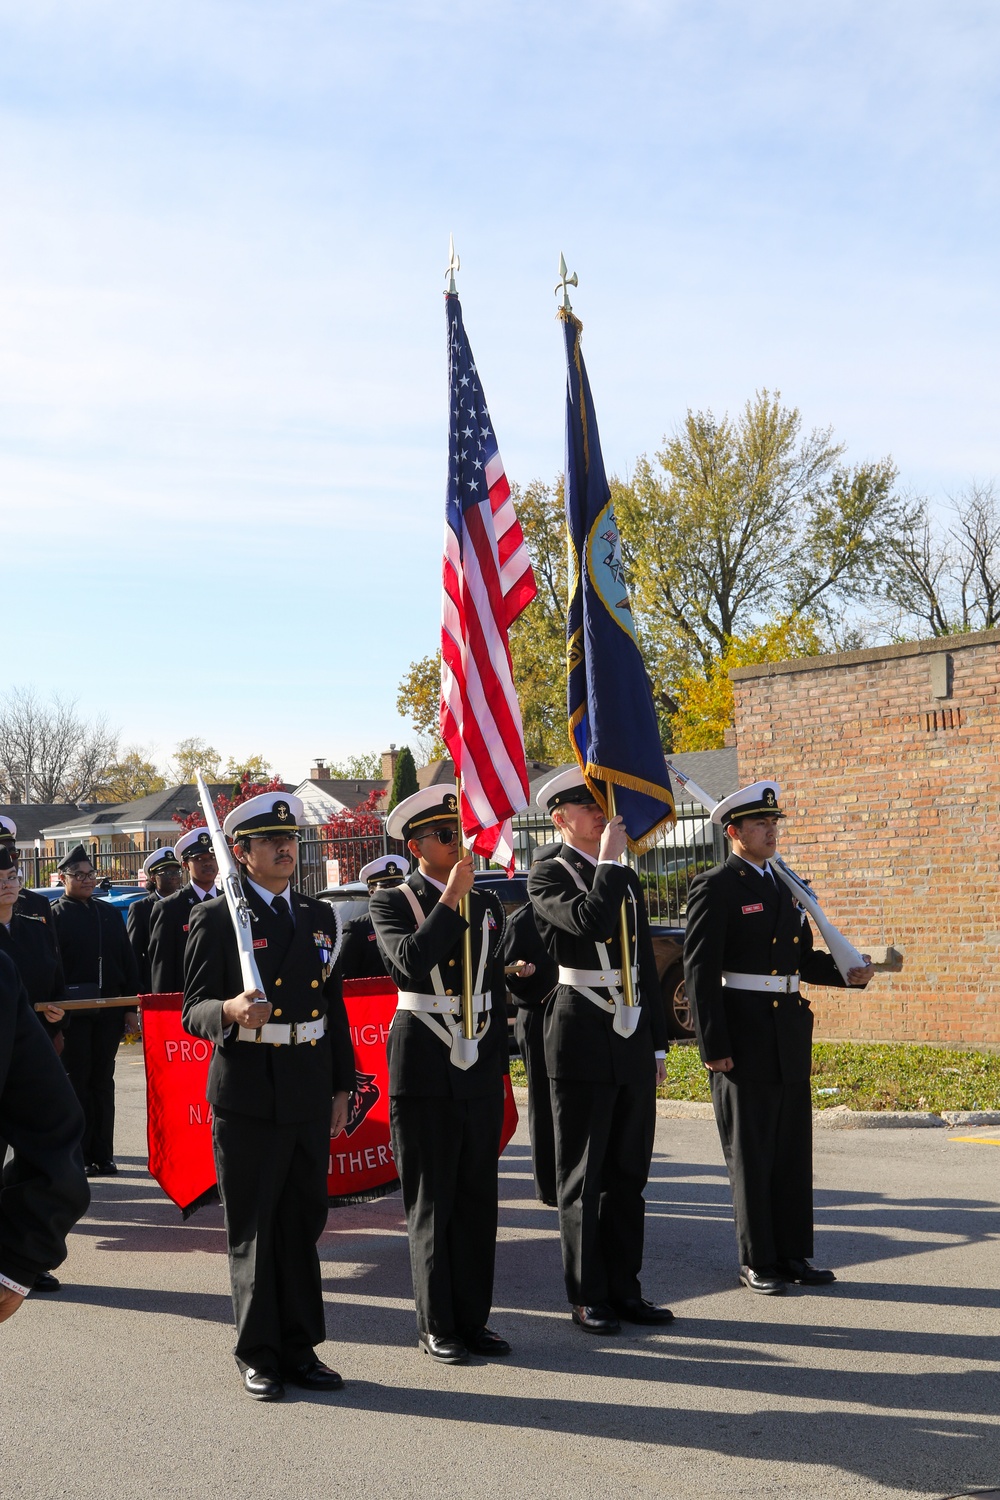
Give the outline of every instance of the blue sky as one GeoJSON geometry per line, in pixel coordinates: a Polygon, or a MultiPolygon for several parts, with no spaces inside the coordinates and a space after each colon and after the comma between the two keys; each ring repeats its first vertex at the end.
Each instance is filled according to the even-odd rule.
{"type": "Polygon", "coordinates": [[[413,738],[395,713],[396,685],[410,661],[436,645],[446,447],[444,276],[449,230],[456,234],[464,314],[510,478],[553,477],[562,465],[564,373],[552,291],[561,248],[582,282],[576,296],[609,471],[623,472],[695,407],[734,410],[760,385],[779,389],[810,426],[831,423],[853,459],[893,454],[904,485],[943,501],[972,478],[1000,475],[997,374],[1000,15],[993,0],[815,3],[799,0],[447,4],[188,0],[0,0],[0,488],[3,572],[34,607],[5,677],[73,697],[162,759],[181,737],[198,733],[226,755],[262,751],[292,780],[319,754],[336,757],[413,738]]]}

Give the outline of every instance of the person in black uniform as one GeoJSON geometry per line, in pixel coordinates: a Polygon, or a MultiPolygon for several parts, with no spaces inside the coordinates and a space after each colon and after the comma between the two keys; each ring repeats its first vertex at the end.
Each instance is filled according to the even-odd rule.
{"type": "Polygon", "coordinates": [[[13,1158],[4,1171],[0,1197],[0,1324],[15,1313],[41,1277],[66,1257],[66,1235],[88,1207],[90,1196],[80,1146],[84,1124],[82,1111],[57,1056],[39,1024],[17,970],[8,955],[0,951],[0,1135],[13,1146],[13,1158]]]}
{"type": "MultiPolygon", "coordinates": [[[[530,901],[508,919],[504,937],[504,953],[508,986],[517,1003],[515,1035],[527,1077],[529,1134],[537,1200],[551,1207],[557,1207],[554,1130],[550,1089],[544,1050],[544,1008],[557,983],[558,967],[539,935],[530,901]]],[[[551,844],[534,851],[533,863],[560,854],[562,844],[551,844]]]]}
{"type": "Polygon", "coordinates": [[[539,934],[558,966],[558,984],[544,1014],[544,1045],[555,1131],[556,1179],[565,1283],[574,1323],[589,1334],[620,1332],[620,1320],[659,1326],[673,1321],[672,1311],[642,1298],[640,1285],[644,1232],[644,1193],[652,1154],[655,1124],[655,1089],[665,1076],[666,1021],[641,887],[635,873],[617,862],[627,843],[620,817],[608,823],[577,769],[559,772],[536,796],[538,806],[547,810],[563,840],[560,854],[532,865],[528,889],[539,934]],[[637,1005],[622,1006],[620,915],[626,902],[637,1005]]]}
{"type": "MultiPolygon", "coordinates": [[[[22,884],[17,901],[16,909],[18,913],[31,915],[43,923],[51,940],[55,944],[54,928],[51,919],[51,902],[47,896],[25,888],[22,884]]],[[[8,849],[20,869],[20,854],[16,843],[17,825],[13,820],[0,814],[0,849],[8,849]]]]}
{"type": "MultiPolygon", "coordinates": [[[[343,978],[348,979],[362,979],[383,977],[389,975],[385,958],[378,943],[370,913],[366,913],[345,924],[342,956],[343,978]]],[[[392,888],[402,884],[410,868],[409,861],[400,855],[391,854],[378,857],[361,868],[358,879],[367,883],[369,895],[379,888],[392,888]]]]}
{"type": "Polygon", "coordinates": [[[508,1048],[502,954],[503,908],[496,896],[474,890],[472,855],[462,856],[458,840],[456,794],[434,785],[402,800],[388,816],[388,836],[405,841],[420,866],[399,888],[375,890],[369,906],[376,933],[400,993],[387,1044],[391,1139],[406,1215],[418,1331],[418,1346],[434,1359],[451,1364],[466,1363],[470,1352],[487,1356],[508,1355],[511,1345],[487,1326],[492,1300],[498,1209],[498,1165],[508,1048]],[[463,895],[470,894],[474,1010],[479,1034],[478,1049],[463,1047],[459,1010],[463,984],[463,935],[468,927],[459,909],[463,895]]]}
{"type": "Polygon", "coordinates": [[[135,957],[139,975],[140,993],[151,993],[151,972],[149,952],[151,920],[154,912],[161,902],[179,890],[182,876],[182,866],[171,845],[152,851],[143,862],[142,869],[146,877],[148,895],[129,904],[126,922],[127,932],[135,957]]]}
{"type": "MultiPolygon", "coordinates": [[[[59,865],[66,894],[53,904],[52,912],[69,998],[108,998],[138,993],[138,971],[122,918],[116,909],[94,896],[97,874],[83,846],[78,844],[59,865]]],[[[75,1011],[66,1035],[62,1060],[83,1109],[86,1125],[82,1143],[88,1177],[115,1174],[114,1149],[115,1092],[114,1077],[117,1050],[127,1022],[137,1025],[136,1013],[117,1006],[104,1011],[75,1011]]]]}
{"type": "MultiPolygon", "coordinates": [[[[0,951],[7,953],[14,963],[33,1007],[43,1005],[45,1009],[35,1010],[58,1055],[63,1047],[62,1031],[68,1019],[61,1005],[66,996],[61,962],[47,927],[35,916],[18,910],[17,901],[20,885],[17,860],[7,847],[0,845],[0,951]]],[[[35,1292],[56,1292],[61,1283],[47,1270],[35,1278],[35,1292]]],[[[0,1136],[0,1169],[6,1153],[7,1142],[0,1136]]]]}
{"type": "Polygon", "coordinates": [[[185,954],[184,1029],[214,1044],[206,1095],[213,1108],[213,1145],[218,1182],[224,1209],[237,1340],[234,1352],[248,1395],[265,1402],[282,1398],[286,1382],[317,1391],[341,1389],[341,1376],[318,1359],[314,1348],[327,1337],[317,1243],[327,1220],[330,1137],[344,1128],[355,1079],[354,1058],[337,964],[339,941],[336,915],[329,905],[291,891],[303,803],[292,795],[271,791],[249,799],[226,816],[224,827],[243,870],[243,890],[253,918],[254,952],[264,990],[244,989],[234,928],[225,896],[206,901],[193,911],[185,954]]]}
{"type": "Polygon", "coordinates": [[[183,991],[184,957],[191,916],[198,904],[219,895],[216,885],[218,866],[208,829],[202,825],[186,831],[174,847],[173,854],[190,875],[189,883],[173,894],[165,897],[152,908],[149,932],[149,964],[152,993],[163,994],[183,991]]]}
{"type": "MultiPolygon", "coordinates": [[[[718,803],[711,817],[728,835],[733,849],[725,863],[697,876],[690,887],[684,948],[685,978],[702,1059],[711,1074],[713,1106],[732,1189],[742,1284],[761,1294],[783,1293],[788,1282],[817,1286],[835,1281],[834,1273],[809,1264],[813,1253],[811,1101],[810,1081],[813,1014],[798,981],[842,987],[845,983],[830,954],[814,950],[811,926],[786,885],[772,873],[769,862],[776,854],[780,790],[774,781],[758,781],[718,803]]],[[[849,971],[850,985],[865,986],[875,973],[866,955],[866,965],[849,971]]]]}

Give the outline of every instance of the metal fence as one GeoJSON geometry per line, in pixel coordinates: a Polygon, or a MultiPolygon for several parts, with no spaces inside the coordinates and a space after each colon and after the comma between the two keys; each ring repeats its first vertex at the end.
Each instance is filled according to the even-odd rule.
{"type": "MultiPolygon", "coordinates": [[[[628,856],[644,887],[650,920],[667,925],[683,925],[689,885],[695,874],[725,858],[725,837],[702,809],[681,802],[675,827],[661,834],[654,847],[641,856],[628,856]]],[[[369,861],[385,853],[407,853],[403,844],[388,838],[383,831],[363,836],[334,838],[309,829],[300,840],[296,885],[302,893],[314,896],[328,887],[357,881],[359,870],[369,861]]],[[[549,818],[540,813],[520,815],[514,822],[515,868],[526,872],[536,849],[553,841],[554,830],[549,818]]],[[[143,883],[141,866],[149,851],[133,850],[102,852],[92,849],[91,858],[100,876],[122,883],[143,883]]],[[[52,855],[22,852],[21,863],[26,885],[47,886],[58,862],[52,855]]],[[[477,858],[477,867],[487,868],[486,862],[477,858]]]]}

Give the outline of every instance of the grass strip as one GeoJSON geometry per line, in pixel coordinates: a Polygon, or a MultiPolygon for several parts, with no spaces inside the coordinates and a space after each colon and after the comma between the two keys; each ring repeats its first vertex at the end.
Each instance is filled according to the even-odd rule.
{"type": "MultiPolygon", "coordinates": [[[[812,1095],[815,1109],[843,1106],[862,1111],[900,1110],[1000,1110],[1000,1055],[971,1051],[958,1051],[918,1045],[817,1042],[813,1046],[812,1095]]],[[[708,1077],[694,1044],[674,1044],[667,1055],[667,1082],[657,1090],[659,1098],[707,1102],[711,1099],[708,1077]]],[[[516,1085],[525,1086],[526,1077],[521,1060],[511,1059],[511,1080],[516,1085]]]]}

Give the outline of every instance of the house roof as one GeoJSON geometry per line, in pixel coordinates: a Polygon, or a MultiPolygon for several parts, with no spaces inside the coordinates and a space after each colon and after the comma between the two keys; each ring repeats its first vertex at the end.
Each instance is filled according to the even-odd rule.
{"type": "Polygon", "coordinates": [[[309,793],[318,791],[330,798],[341,807],[350,810],[355,810],[375,791],[384,794],[388,788],[388,782],[383,780],[339,779],[315,779],[309,778],[296,788],[294,793],[309,805],[309,793]]]}
{"type": "Polygon", "coordinates": [[[74,803],[47,804],[43,803],[31,803],[29,804],[0,804],[0,814],[12,820],[17,825],[17,844],[28,844],[43,836],[42,830],[50,825],[80,814],[84,810],[74,803]]]}
{"type": "MultiPolygon", "coordinates": [[[[156,826],[169,826],[174,823],[174,814],[186,816],[200,808],[197,787],[192,783],[178,784],[136,800],[120,804],[95,804],[88,808],[75,810],[74,815],[45,825],[43,836],[50,838],[64,838],[93,831],[109,833],[116,829],[131,828],[137,825],[156,826]]],[[[209,783],[209,790],[214,800],[221,794],[230,795],[233,787],[232,781],[209,783]]],[[[283,786],[284,790],[291,791],[291,787],[283,786]]]]}

